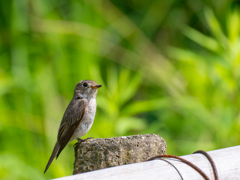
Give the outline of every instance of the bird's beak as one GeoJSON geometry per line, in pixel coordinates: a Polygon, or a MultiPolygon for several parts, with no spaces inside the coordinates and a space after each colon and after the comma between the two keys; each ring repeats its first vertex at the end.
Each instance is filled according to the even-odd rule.
{"type": "Polygon", "coordinates": [[[101,85],[97,85],[95,86],[91,86],[91,88],[96,89],[100,88],[101,87],[103,86],[101,85]]]}

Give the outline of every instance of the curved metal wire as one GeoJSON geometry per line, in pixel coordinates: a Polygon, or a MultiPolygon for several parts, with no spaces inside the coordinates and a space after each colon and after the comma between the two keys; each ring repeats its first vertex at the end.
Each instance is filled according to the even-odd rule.
{"type": "Polygon", "coordinates": [[[180,157],[172,155],[158,155],[156,156],[151,158],[146,161],[155,160],[157,158],[174,158],[179,160],[188,165],[194,169],[196,171],[206,180],[210,180],[210,178],[198,167],[192,163],[180,157]]]}
{"type": "Polygon", "coordinates": [[[201,150],[199,150],[193,153],[194,154],[199,153],[204,155],[209,161],[212,167],[214,175],[215,180],[219,180],[219,178],[216,166],[213,160],[209,154],[205,151],[201,150]]]}
{"type": "Polygon", "coordinates": [[[175,165],[174,165],[170,162],[165,159],[159,159],[162,160],[170,164],[171,166],[175,168],[175,169],[178,173],[182,180],[184,180],[181,174],[178,169],[177,169],[175,165]]]}

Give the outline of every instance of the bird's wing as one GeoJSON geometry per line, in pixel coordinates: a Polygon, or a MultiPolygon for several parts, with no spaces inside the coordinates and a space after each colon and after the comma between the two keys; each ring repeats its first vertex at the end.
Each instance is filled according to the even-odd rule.
{"type": "Polygon", "coordinates": [[[83,99],[76,101],[72,100],[69,104],[65,112],[61,123],[60,126],[58,134],[57,141],[54,148],[51,156],[48,162],[44,172],[45,174],[48,169],[50,165],[55,157],[57,158],[61,152],[67,144],[75,131],[79,125],[85,113],[87,105],[87,101],[83,99]]]}
{"type": "Polygon", "coordinates": [[[79,125],[82,119],[85,114],[87,105],[87,100],[83,99],[81,100],[75,101],[71,101],[67,108],[65,112],[61,123],[59,128],[57,140],[60,145],[60,147],[56,157],[57,158],[63,149],[67,144],[71,138],[73,134],[79,125]]]}

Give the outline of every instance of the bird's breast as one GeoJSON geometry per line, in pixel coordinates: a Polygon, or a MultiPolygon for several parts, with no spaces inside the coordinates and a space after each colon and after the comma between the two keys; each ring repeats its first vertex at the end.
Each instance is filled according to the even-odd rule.
{"type": "Polygon", "coordinates": [[[89,102],[87,107],[86,110],[85,114],[78,127],[75,131],[71,139],[72,140],[76,139],[85,135],[90,129],[91,128],[94,121],[95,116],[96,112],[96,99],[91,99],[89,102]]]}

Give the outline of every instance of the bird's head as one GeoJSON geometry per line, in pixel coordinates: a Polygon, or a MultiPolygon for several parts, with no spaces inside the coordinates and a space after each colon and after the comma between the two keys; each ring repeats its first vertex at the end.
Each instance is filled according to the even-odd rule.
{"type": "Polygon", "coordinates": [[[89,80],[83,80],[78,83],[77,84],[74,91],[75,96],[76,94],[80,94],[82,97],[87,98],[91,98],[96,97],[98,89],[98,88],[102,87],[102,85],[98,85],[95,81],[89,80]]]}

